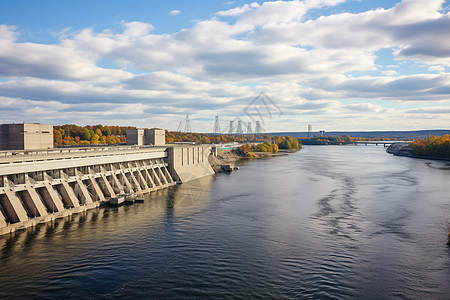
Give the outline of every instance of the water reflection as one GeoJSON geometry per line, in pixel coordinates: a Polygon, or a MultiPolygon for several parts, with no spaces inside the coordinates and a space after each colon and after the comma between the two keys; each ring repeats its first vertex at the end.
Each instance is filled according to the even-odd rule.
{"type": "Polygon", "coordinates": [[[446,245],[447,231],[445,218],[450,216],[447,187],[450,177],[450,172],[436,163],[431,167],[423,161],[387,155],[381,147],[330,147],[309,147],[296,154],[248,163],[237,172],[212,176],[152,193],[143,202],[119,207],[104,207],[77,214],[0,238],[0,297],[75,298],[168,298],[172,299],[199,298],[321,298],[412,298],[445,298],[450,292],[450,253],[446,245]]]}

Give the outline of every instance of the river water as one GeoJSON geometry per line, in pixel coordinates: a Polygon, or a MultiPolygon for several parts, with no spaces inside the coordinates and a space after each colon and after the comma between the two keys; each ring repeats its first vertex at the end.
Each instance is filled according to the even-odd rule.
{"type": "Polygon", "coordinates": [[[307,146],[301,151],[287,156],[244,162],[239,171],[228,174],[220,174],[154,193],[145,202],[113,208],[101,208],[0,238],[0,299],[8,298],[147,299],[247,299],[251,298],[278,299],[450,299],[450,249],[446,246],[450,209],[450,170],[444,168],[446,163],[391,156],[381,146],[307,146]]]}

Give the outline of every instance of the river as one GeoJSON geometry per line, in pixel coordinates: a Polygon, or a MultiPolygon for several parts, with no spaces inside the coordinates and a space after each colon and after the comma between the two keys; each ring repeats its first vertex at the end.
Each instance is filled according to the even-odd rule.
{"type": "Polygon", "coordinates": [[[240,170],[231,174],[219,174],[154,193],[145,202],[113,208],[101,208],[0,238],[0,299],[56,298],[99,299],[247,299],[252,298],[269,299],[448,299],[450,295],[450,250],[446,244],[450,213],[450,170],[444,168],[446,163],[391,156],[381,146],[306,146],[302,151],[286,156],[243,162],[240,170]]]}

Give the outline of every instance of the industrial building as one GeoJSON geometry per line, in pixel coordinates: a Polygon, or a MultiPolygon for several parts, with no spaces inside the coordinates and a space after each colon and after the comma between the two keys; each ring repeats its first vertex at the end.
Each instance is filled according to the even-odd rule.
{"type": "Polygon", "coordinates": [[[53,138],[53,125],[34,123],[22,123],[20,124],[0,124],[0,150],[34,150],[53,149],[54,145],[53,138]]]}
{"type": "Polygon", "coordinates": [[[126,132],[127,141],[127,145],[136,145],[141,146],[145,145],[160,146],[165,146],[165,130],[157,128],[153,128],[151,129],[128,129],[126,132]]]}

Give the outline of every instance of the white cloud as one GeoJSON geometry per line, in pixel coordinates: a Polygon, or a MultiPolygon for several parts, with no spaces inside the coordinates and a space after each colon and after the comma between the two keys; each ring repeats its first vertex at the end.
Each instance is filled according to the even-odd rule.
{"type": "Polygon", "coordinates": [[[380,106],[369,103],[357,103],[355,104],[349,104],[342,106],[346,109],[361,112],[380,113],[386,113],[390,111],[394,111],[391,109],[387,109],[380,106]]]}
{"type": "Polygon", "coordinates": [[[393,76],[398,75],[398,72],[394,70],[384,70],[386,71],[382,71],[381,73],[386,76],[393,76]]]}
{"type": "Polygon", "coordinates": [[[413,114],[446,114],[450,115],[450,107],[448,106],[446,107],[425,107],[417,109],[413,109],[405,111],[406,113],[413,114]]]}
{"type": "Polygon", "coordinates": [[[96,81],[100,83],[108,83],[122,79],[130,78],[131,74],[123,70],[111,69],[102,69],[96,65],[96,60],[97,56],[95,54],[63,45],[50,45],[31,43],[18,43],[12,38],[17,35],[11,31],[11,27],[7,28],[3,27],[0,33],[0,76],[7,78],[10,77],[32,77],[50,79],[58,79],[96,81]]]}
{"type": "MultiPolygon", "coordinates": [[[[213,18],[196,22],[193,26],[172,34],[153,34],[153,25],[141,22],[122,22],[123,29],[120,33],[107,30],[96,32],[91,27],[74,32],[63,30],[58,43],[40,44],[32,42],[19,42],[19,29],[13,26],[0,25],[0,94],[2,105],[0,116],[12,116],[11,111],[24,113],[23,104],[29,109],[35,107],[44,118],[59,120],[63,116],[70,119],[70,110],[83,120],[87,120],[103,109],[98,115],[105,120],[111,116],[122,122],[137,116],[142,120],[157,119],[166,124],[178,124],[179,114],[193,112],[203,117],[220,113],[232,118],[240,114],[247,104],[262,90],[274,98],[285,112],[285,123],[295,127],[299,115],[327,124],[338,117],[340,126],[360,121],[367,127],[379,126],[381,118],[394,126],[400,126],[392,118],[402,116],[407,109],[373,105],[370,100],[387,101],[394,107],[399,103],[439,101],[446,108],[450,89],[450,76],[444,67],[450,65],[450,45],[444,37],[450,26],[450,15],[440,12],[442,1],[405,0],[392,8],[372,10],[359,13],[340,13],[307,20],[309,10],[339,5],[344,0],[308,0],[304,1],[276,1],[248,4],[216,13],[213,18]],[[395,61],[380,67],[377,50],[392,49],[395,61]],[[424,71],[414,71],[407,75],[398,67],[402,60],[419,64],[424,71]],[[361,99],[359,103],[341,104],[340,100],[361,99]],[[359,119],[358,113],[372,114],[373,118],[359,119]],[[345,75],[352,72],[361,73],[352,77],[345,75]],[[380,76],[368,76],[380,70],[380,76]],[[441,74],[427,74],[427,69],[441,74]],[[86,102],[91,109],[82,109],[86,102]]],[[[417,125],[432,126],[418,121],[417,125]]],[[[409,112],[408,116],[420,115],[409,112]]]]}
{"type": "Polygon", "coordinates": [[[251,4],[246,4],[241,7],[238,7],[224,11],[220,11],[215,14],[218,16],[223,16],[227,17],[232,16],[238,16],[255,8],[259,7],[259,4],[255,2],[251,4]]]}
{"type": "Polygon", "coordinates": [[[430,71],[445,72],[445,67],[437,65],[432,66],[428,67],[429,72],[430,71]]]}
{"type": "Polygon", "coordinates": [[[171,15],[178,15],[182,12],[179,10],[173,10],[168,13],[171,15]]]}

